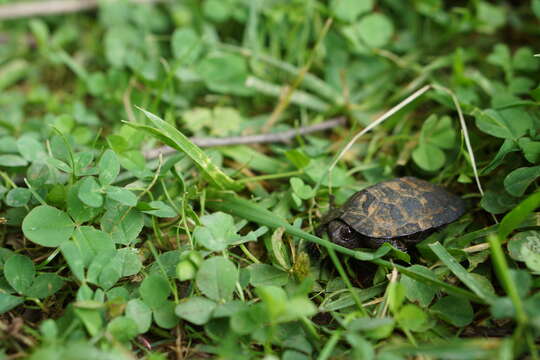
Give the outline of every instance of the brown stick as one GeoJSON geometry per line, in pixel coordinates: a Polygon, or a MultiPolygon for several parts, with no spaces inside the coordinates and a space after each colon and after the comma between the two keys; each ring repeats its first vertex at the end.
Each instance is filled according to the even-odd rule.
{"type": "MultiPolygon", "coordinates": [[[[48,1],[40,1],[16,3],[0,5],[0,20],[5,19],[12,19],[36,16],[42,16],[49,15],[70,13],[88,10],[98,7],[98,0],[52,0],[48,1]]],[[[135,3],[154,3],[164,1],[162,0],[130,0],[135,3]]]]}
{"type": "MultiPolygon", "coordinates": [[[[241,145],[259,143],[266,143],[287,142],[293,139],[294,137],[311,133],[326,130],[345,124],[347,118],[339,117],[313,125],[285,131],[273,133],[269,133],[253,135],[239,136],[220,138],[207,138],[193,137],[189,139],[199,147],[211,147],[237,145],[241,145]]],[[[152,159],[157,158],[161,154],[166,155],[178,151],[168,146],[164,146],[149,150],[144,153],[145,159],[152,159]]]]}

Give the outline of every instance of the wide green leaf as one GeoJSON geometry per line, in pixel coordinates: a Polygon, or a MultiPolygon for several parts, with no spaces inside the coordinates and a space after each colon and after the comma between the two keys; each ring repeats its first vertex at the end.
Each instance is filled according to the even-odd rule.
{"type": "Polygon", "coordinates": [[[115,285],[115,284],[121,276],[121,265],[116,257],[116,251],[110,251],[106,252],[100,252],[94,257],[88,267],[87,274],[87,280],[105,289],[108,289],[115,285]]]}
{"type": "Polygon", "coordinates": [[[350,22],[354,21],[361,14],[367,12],[371,10],[374,4],[374,0],[332,0],[330,3],[330,8],[333,14],[339,19],[343,21],[350,22]]]}
{"type": "Polygon", "coordinates": [[[42,143],[38,141],[32,136],[23,136],[17,140],[17,147],[22,156],[27,160],[30,161],[44,160],[47,155],[44,147],[42,143]]]}
{"type": "Polygon", "coordinates": [[[125,247],[117,251],[116,257],[118,260],[121,267],[121,273],[123,277],[127,276],[131,276],[136,274],[142,269],[142,265],[138,249],[129,247],[125,247]]]}
{"type": "Polygon", "coordinates": [[[245,59],[239,55],[223,53],[219,52],[210,54],[197,65],[197,71],[209,89],[220,93],[233,94],[243,96],[251,94],[251,90],[245,85],[248,74],[247,64],[245,59]]]}
{"type": "Polygon", "coordinates": [[[167,279],[159,275],[150,275],[145,278],[140,287],[139,291],[143,300],[145,304],[152,308],[158,308],[167,301],[167,299],[171,292],[171,289],[167,279]]]}
{"type": "Polygon", "coordinates": [[[17,306],[23,302],[25,301],[22,297],[19,297],[0,292],[0,314],[2,314],[9,311],[17,306]]]}
{"type": "Polygon", "coordinates": [[[131,191],[127,189],[121,187],[111,186],[106,187],[106,193],[107,197],[127,206],[133,207],[137,205],[137,196],[131,191]]]}
{"type": "Polygon", "coordinates": [[[134,241],[140,233],[144,225],[144,218],[142,213],[134,209],[127,209],[123,207],[113,208],[109,208],[105,213],[101,219],[101,229],[105,232],[110,234],[114,242],[127,245],[134,241]]]}
{"type": "Polygon", "coordinates": [[[196,227],[194,231],[193,236],[197,243],[212,251],[222,251],[226,249],[229,244],[233,242],[236,232],[236,230],[233,217],[228,214],[221,212],[216,212],[216,213],[205,215],[200,219],[203,226],[196,227]]]}
{"type": "Polygon", "coordinates": [[[210,318],[212,313],[216,306],[216,303],[208,299],[203,297],[191,297],[183,301],[175,307],[175,312],[177,316],[190,322],[197,325],[202,325],[208,322],[210,318]]]}
{"type": "Polygon", "coordinates": [[[29,297],[42,299],[48,297],[52,295],[62,288],[64,284],[64,280],[58,275],[53,273],[45,273],[36,277],[31,287],[26,290],[25,295],[29,297]]]}
{"type": "Polygon", "coordinates": [[[540,249],[540,232],[535,230],[530,230],[528,231],[522,231],[511,237],[507,244],[508,248],[508,253],[511,258],[517,261],[526,261],[523,253],[524,248],[529,248],[529,250],[540,249]]]}
{"type": "Polygon", "coordinates": [[[71,236],[75,228],[73,222],[66,213],[53,207],[46,205],[42,205],[33,209],[23,220],[22,227],[24,234],[29,240],[37,244],[47,247],[56,247],[68,240],[71,236]]]}
{"type": "Polygon", "coordinates": [[[429,143],[422,143],[413,151],[412,155],[413,159],[418,166],[427,171],[435,171],[439,169],[445,164],[446,158],[444,152],[438,147],[429,143]]]}
{"type": "Polygon", "coordinates": [[[194,29],[186,27],[182,27],[175,30],[172,36],[171,43],[172,52],[175,57],[185,64],[190,64],[194,62],[199,56],[203,48],[203,43],[199,35],[195,31],[194,29]]]}
{"type": "Polygon", "coordinates": [[[358,23],[355,29],[359,37],[364,43],[370,47],[383,47],[389,42],[392,37],[394,30],[393,22],[386,16],[381,13],[372,13],[362,18],[358,23]]]}
{"type": "Polygon", "coordinates": [[[271,265],[265,264],[253,264],[248,267],[250,274],[250,283],[255,287],[272,285],[275,286],[282,286],[287,284],[289,280],[289,274],[285,271],[279,269],[271,265]]]}
{"type": "Polygon", "coordinates": [[[238,271],[235,265],[229,260],[223,257],[213,257],[206,260],[200,266],[196,276],[196,283],[201,292],[211,299],[217,301],[224,301],[231,300],[238,278],[238,271]]]}
{"type": "Polygon", "coordinates": [[[100,209],[89,206],[82,201],[78,196],[81,184],[81,180],[70,187],[67,194],[67,211],[69,215],[73,218],[73,220],[79,224],[86,222],[90,220],[99,214],[100,209]]]}
{"type": "Polygon", "coordinates": [[[139,332],[139,327],[136,321],[130,317],[120,316],[113,319],[108,323],[107,327],[107,331],[117,340],[122,342],[126,342],[134,338],[139,332]]]}
{"type": "Polygon", "coordinates": [[[102,186],[108,185],[112,183],[118,175],[120,171],[120,164],[116,155],[114,151],[109,149],[104,152],[98,164],[99,172],[99,181],[102,186]]]}
{"type": "Polygon", "coordinates": [[[400,326],[407,330],[416,331],[421,331],[425,330],[425,326],[428,321],[428,316],[426,312],[419,307],[413,304],[407,304],[401,308],[399,312],[396,316],[396,320],[400,326]]]}
{"type": "Polygon", "coordinates": [[[82,180],[79,187],[78,196],[81,201],[85,204],[91,207],[98,208],[103,205],[103,199],[102,190],[100,186],[93,176],[89,176],[82,180]]]}
{"type": "Polygon", "coordinates": [[[476,124],[480,130],[495,137],[507,139],[517,139],[521,136],[525,135],[528,130],[533,126],[533,118],[524,110],[517,108],[507,108],[509,109],[499,110],[488,109],[483,111],[475,110],[474,114],[476,118],[476,124]]]}
{"type": "Polygon", "coordinates": [[[20,254],[16,254],[7,259],[4,265],[4,276],[8,282],[18,293],[23,294],[28,290],[34,281],[35,271],[34,263],[26,256],[20,254]]]}
{"type": "Polygon", "coordinates": [[[504,181],[504,185],[507,192],[514,196],[518,197],[523,195],[530,184],[540,176],[540,166],[533,167],[524,167],[516,169],[511,172],[505,177],[504,181]]]}
{"type": "Polygon", "coordinates": [[[32,195],[29,189],[23,188],[15,188],[10,190],[7,195],[5,199],[6,205],[13,207],[22,207],[27,205],[30,200],[32,195]]]}
{"type": "Polygon", "coordinates": [[[149,306],[145,304],[142,300],[138,299],[131,299],[127,304],[125,312],[126,316],[134,320],[137,325],[139,333],[144,333],[148,331],[151,325],[152,319],[152,312],[149,306]]]}
{"type": "Polygon", "coordinates": [[[152,312],[155,323],[159,326],[166,329],[171,329],[175,327],[178,323],[178,317],[175,313],[175,308],[176,304],[171,301],[167,301],[157,308],[153,308],[152,312]]]}
{"type": "Polygon", "coordinates": [[[429,310],[445,321],[455,326],[461,327],[469,324],[472,322],[474,315],[472,307],[469,301],[465,299],[451,296],[446,296],[437,301],[429,310]]]}
{"type": "Polygon", "coordinates": [[[7,154],[3,155],[0,155],[0,167],[20,167],[25,166],[29,163],[23,157],[16,155],[7,154]]]}
{"type": "Polygon", "coordinates": [[[84,274],[85,266],[85,260],[81,248],[76,245],[74,241],[66,241],[60,245],[60,249],[64,258],[73,274],[79,281],[83,281],[85,277],[85,272],[84,274]]]}

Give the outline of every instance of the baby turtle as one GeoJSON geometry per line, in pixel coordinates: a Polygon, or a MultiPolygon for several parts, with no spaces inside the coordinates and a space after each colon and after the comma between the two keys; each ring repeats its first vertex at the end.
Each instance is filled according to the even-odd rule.
{"type": "Polygon", "coordinates": [[[463,200],[457,196],[450,193],[440,186],[412,177],[403,177],[382,182],[360,191],[351,196],[344,205],[331,211],[322,219],[321,224],[317,231],[320,234],[326,230],[331,241],[339,245],[349,248],[367,247],[372,248],[377,248],[385,242],[389,242],[395,247],[402,250],[406,250],[406,245],[419,242],[438,229],[458,219],[465,212],[465,205],[463,200]]]}

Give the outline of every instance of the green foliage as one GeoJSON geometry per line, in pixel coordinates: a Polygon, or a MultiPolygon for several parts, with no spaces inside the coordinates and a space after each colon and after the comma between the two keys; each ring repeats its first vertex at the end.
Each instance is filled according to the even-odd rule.
{"type": "Polygon", "coordinates": [[[232,299],[232,297],[238,277],[238,272],[234,264],[228,259],[221,257],[212,257],[201,264],[198,270],[196,278],[196,283],[201,292],[209,298],[219,302],[224,302],[232,299]]]}
{"type": "Polygon", "coordinates": [[[534,39],[540,12],[540,1],[342,0],[278,1],[214,0],[143,3],[104,0],[87,12],[8,20],[0,23],[0,305],[6,335],[0,338],[3,356],[36,359],[166,359],[188,349],[187,357],[291,359],[334,358],[389,359],[421,358],[480,359],[538,357],[540,246],[538,227],[540,148],[539,78],[540,60],[534,39]],[[365,187],[398,176],[416,176],[444,186],[467,201],[467,215],[403,253],[386,244],[378,248],[346,249],[316,235],[321,216],[365,187]],[[286,131],[297,135],[282,142],[202,148],[195,144],[209,137],[240,137],[286,131]],[[425,85],[433,86],[366,134],[337,159],[353,135],[425,85]],[[338,116],[347,118],[346,124],[318,133],[302,134],[301,129],[338,116]],[[160,157],[149,152],[164,144],[174,149],[160,157]],[[505,338],[483,337],[496,329],[505,338]]]}
{"type": "MultiPolygon", "coordinates": [[[[44,273],[37,276],[34,264],[27,256],[17,254],[8,258],[4,265],[4,275],[5,279],[14,290],[19,294],[25,297],[32,298],[45,298],[50,296],[57,292],[64,284],[64,280],[56,274],[52,273],[44,273]]],[[[5,304],[4,307],[9,308],[16,300],[5,293],[6,297],[4,299],[5,304]]]]}
{"type": "Polygon", "coordinates": [[[147,277],[142,283],[139,290],[141,297],[145,304],[146,304],[152,308],[158,308],[166,302],[170,294],[171,290],[167,280],[161,276],[157,275],[151,275],[147,277]]]}
{"type": "Polygon", "coordinates": [[[41,205],[33,209],[25,218],[22,225],[22,229],[26,237],[37,244],[50,247],[57,247],[70,238],[74,231],[74,224],[66,213],[53,207],[45,205],[41,205]]]}
{"type": "Polygon", "coordinates": [[[243,236],[237,235],[237,227],[234,223],[233,217],[222,212],[217,212],[212,214],[203,216],[199,219],[203,226],[196,227],[193,232],[193,237],[196,242],[205,248],[211,251],[224,251],[228,246],[241,244],[250,241],[255,241],[260,236],[266,233],[266,228],[262,227],[243,236]]]}
{"type": "Polygon", "coordinates": [[[288,282],[288,273],[275,267],[267,264],[253,264],[249,266],[250,279],[250,283],[255,287],[264,286],[285,286],[288,282]]]}
{"type": "Polygon", "coordinates": [[[449,296],[447,296],[438,300],[430,309],[431,311],[443,320],[455,326],[466,326],[472,322],[474,314],[471,304],[466,300],[449,296]]]}
{"type": "Polygon", "coordinates": [[[31,285],[35,275],[35,268],[33,263],[28,257],[21,255],[14,255],[7,260],[4,265],[4,275],[9,284],[19,293],[24,293],[31,285]]]}
{"type": "Polygon", "coordinates": [[[351,22],[357,19],[360,14],[365,13],[369,11],[373,8],[374,2],[373,0],[366,0],[360,1],[348,0],[342,1],[338,0],[334,0],[330,2],[330,7],[334,15],[340,20],[347,22],[351,22]]]}
{"type": "Polygon", "coordinates": [[[450,150],[455,147],[456,135],[452,125],[452,120],[448,117],[444,117],[439,120],[435,115],[431,115],[424,123],[421,131],[419,144],[413,152],[412,157],[416,164],[424,170],[433,172],[441,168],[446,163],[446,156],[444,150],[450,150]]]}

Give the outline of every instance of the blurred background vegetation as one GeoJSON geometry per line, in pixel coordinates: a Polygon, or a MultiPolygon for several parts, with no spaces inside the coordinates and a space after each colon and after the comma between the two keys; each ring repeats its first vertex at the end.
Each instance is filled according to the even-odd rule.
{"type": "Polygon", "coordinates": [[[540,1],[359,0],[241,0],[99,1],[85,10],[44,15],[47,0],[17,15],[25,2],[0,0],[0,218],[0,312],[1,358],[66,359],[264,358],[268,359],[353,358],[390,360],[411,358],[506,359],[522,356],[536,359],[536,336],[540,328],[539,300],[540,245],[535,192],[540,171],[539,67],[540,1]],[[212,202],[226,196],[214,190],[228,186],[249,202],[224,202],[231,209],[284,218],[297,229],[312,233],[320,216],[328,210],[331,194],[339,205],[355,192],[382,180],[409,174],[444,185],[469,201],[468,215],[425,241],[410,255],[386,248],[371,254],[359,252],[364,259],[388,259],[403,265],[392,273],[392,263],[361,264],[348,256],[329,259],[324,250],[314,255],[308,239],[289,229],[213,210],[212,202]],[[298,137],[287,143],[212,148],[200,153],[192,148],[159,159],[149,153],[177,135],[151,115],[155,114],[187,136],[221,138],[297,129],[341,117],[347,121],[327,132],[298,137]],[[419,89],[425,89],[413,101],[356,142],[327,176],[325,172],[353,135],[419,89]],[[456,102],[463,113],[468,133],[459,121],[456,102]],[[478,187],[472,165],[478,167],[478,187]],[[469,139],[475,158],[466,148],[469,139]]]}

